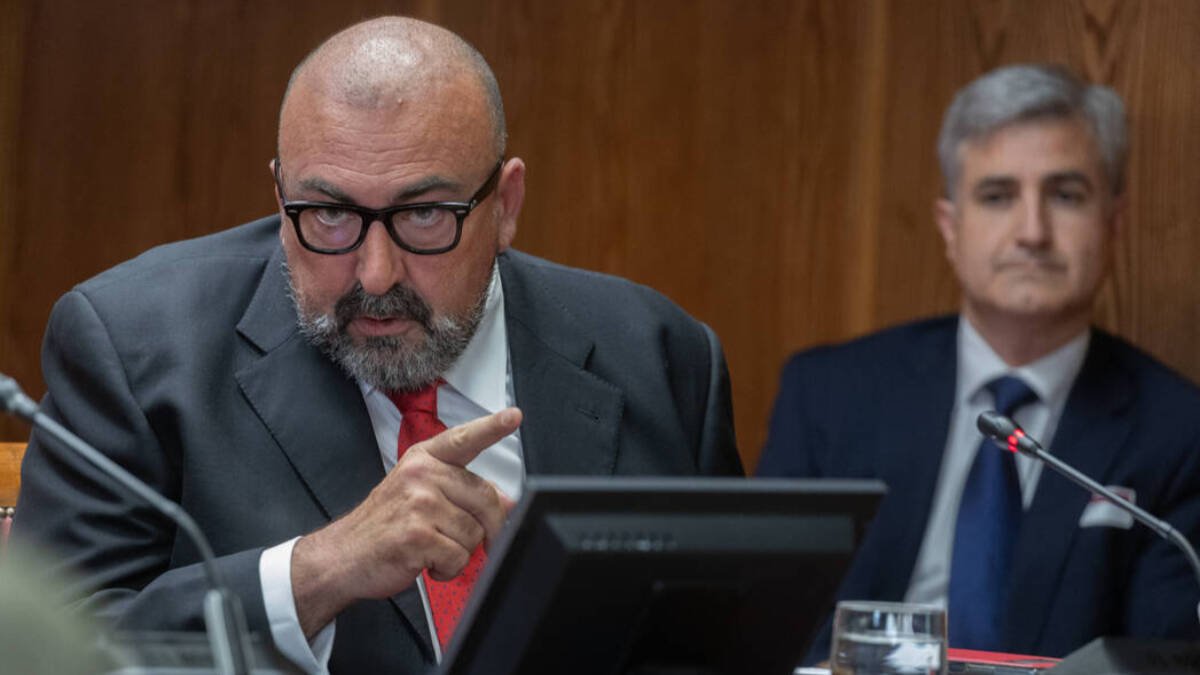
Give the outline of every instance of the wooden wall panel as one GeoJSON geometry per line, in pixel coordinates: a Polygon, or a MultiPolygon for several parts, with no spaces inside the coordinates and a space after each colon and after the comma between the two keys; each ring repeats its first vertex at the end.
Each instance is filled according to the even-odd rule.
{"type": "Polygon", "coordinates": [[[1130,47],[1131,60],[1123,93],[1131,99],[1134,125],[1129,212],[1123,238],[1125,246],[1118,261],[1115,290],[1105,307],[1112,309],[1105,322],[1194,379],[1200,379],[1200,249],[1200,170],[1195,159],[1200,157],[1200,17],[1200,7],[1186,5],[1173,12],[1154,12],[1143,6],[1139,32],[1130,47]]]}
{"type": "MultiPolygon", "coordinates": [[[[17,154],[21,128],[20,122],[24,71],[26,25],[25,8],[21,3],[3,7],[5,20],[0,22],[0,367],[13,375],[27,379],[38,372],[36,367],[20,370],[13,368],[20,362],[33,362],[37,354],[37,338],[21,341],[13,327],[14,309],[20,297],[15,284],[19,253],[13,241],[16,212],[13,204],[18,197],[16,163],[12,160],[17,154]]],[[[0,438],[19,438],[24,431],[13,420],[0,420],[0,438]]],[[[31,383],[40,387],[40,379],[35,379],[31,383]]]]}
{"type": "MultiPolygon", "coordinates": [[[[221,229],[268,212],[272,206],[267,160],[273,155],[276,110],[289,71],[322,37],[353,21],[384,13],[405,13],[434,21],[462,34],[487,56],[501,81],[510,123],[510,152],[528,162],[528,199],[517,242],[522,249],[563,262],[619,274],[658,288],[715,328],[724,343],[733,379],[739,439],[748,466],[756,462],[781,363],[794,350],[955,307],[958,294],[932,223],[931,206],[941,187],[933,147],[943,111],[955,89],[988,68],[1020,61],[1057,61],[1116,88],[1129,103],[1134,127],[1127,225],[1097,320],[1134,340],[1192,378],[1200,377],[1199,168],[1192,158],[1200,156],[1200,4],[1182,0],[1139,2],[1112,0],[752,0],[409,0],[258,0],[7,0],[0,28],[0,371],[16,376],[34,396],[43,393],[37,360],[42,331],[53,300],[79,281],[152,245],[221,229]]],[[[3,419],[0,438],[24,439],[23,425],[3,419]]]]}

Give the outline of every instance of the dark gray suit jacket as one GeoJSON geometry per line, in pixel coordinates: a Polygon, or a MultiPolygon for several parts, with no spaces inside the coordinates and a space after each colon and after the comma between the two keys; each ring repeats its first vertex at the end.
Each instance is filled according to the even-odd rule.
{"type": "MultiPolygon", "coordinates": [[[[384,477],[377,446],[358,385],[299,335],[282,265],[278,217],[269,217],[228,231],[151,250],[78,286],[56,303],[45,338],[42,369],[49,389],[42,408],[191,513],[212,543],[225,577],[244,602],[252,629],[268,633],[257,565],[262,549],[310,531],[351,510],[384,477]]],[[[499,256],[516,402],[525,414],[521,432],[527,474],[741,474],[733,436],[727,372],[719,344],[712,332],[655,292],[629,282],[510,252],[499,256]]],[[[65,567],[82,575],[72,595],[124,628],[201,629],[203,581],[194,548],[173,526],[144,505],[116,493],[90,468],[49,448],[36,432],[26,455],[14,542],[34,541],[50,548],[65,567]]],[[[412,672],[432,662],[428,632],[415,591],[388,600],[359,602],[340,614],[331,668],[335,672],[412,672]]]]}

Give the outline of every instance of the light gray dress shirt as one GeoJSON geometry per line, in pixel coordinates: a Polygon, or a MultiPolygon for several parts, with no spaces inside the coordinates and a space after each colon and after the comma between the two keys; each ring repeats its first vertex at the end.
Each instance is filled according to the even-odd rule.
{"type": "MultiPolygon", "coordinates": [[[[1038,400],[1019,409],[1013,417],[1030,435],[1048,447],[1062,413],[1071,387],[1082,366],[1090,339],[1090,330],[1085,331],[1055,351],[1031,363],[1014,368],[1005,363],[966,318],[961,317],[957,339],[957,376],[954,406],[929,519],[905,600],[911,602],[946,604],[954,531],[962,493],[982,437],[976,426],[978,414],[994,408],[993,397],[985,386],[998,376],[1011,375],[1021,378],[1038,396],[1038,400]]],[[[1016,460],[1024,507],[1028,508],[1033,498],[1042,467],[1040,462],[1018,454],[1016,460]]]]}

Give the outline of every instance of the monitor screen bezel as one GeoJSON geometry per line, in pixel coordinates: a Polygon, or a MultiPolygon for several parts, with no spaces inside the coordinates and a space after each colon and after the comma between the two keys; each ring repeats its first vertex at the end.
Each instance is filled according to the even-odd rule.
{"type": "MultiPolygon", "coordinates": [[[[486,640],[489,631],[506,630],[517,641],[537,641],[536,629],[504,622],[505,612],[526,616],[540,612],[553,583],[526,578],[531,546],[546,546],[547,527],[553,527],[553,519],[590,514],[604,520],[623,522],[649,516],[675,516],[686,522],[704,523],[705,519],[736,517],[751,525],[773,518],[808,518],[817,524],[820,518],[837,517],[850,527],[849,533],[810,549],[791,543],[773,555],[793,555],[798,566],[811,559],[821,602],[810,601],[814,606],[795,609],[806,614],[803,624],[813,629],[796,639],[794,664],[802,657],[808,638],[831,608],[834,593],[886,489],[880,481],[716,478],[708,477],[574,477],[540,476],[528,478],[522,497],[510,514],[509,524],[489,550],[489,561],[474,591],[442,663],[441,672],[451,675],[481,672],[496,673],[498,658],[489,659],[485,651],[495,650],[495,640],[486,640]],[[534,600],[515,604],[510,586],[520,581],[534,600]]],[[[771,555],[782,543],[761,527],[735,541],[713,542],[726,555],[771,555]]],[[[663,543],[651,537],[610,542],[597,539],[605,554],[638,554],[663,565],[653,549],[663,543]]],[[[576,549],[562,553],[566,560],[592,554],[576,549]]],[[[781,645],[764,645],[763,649],[783,649],[781,645]]]]}

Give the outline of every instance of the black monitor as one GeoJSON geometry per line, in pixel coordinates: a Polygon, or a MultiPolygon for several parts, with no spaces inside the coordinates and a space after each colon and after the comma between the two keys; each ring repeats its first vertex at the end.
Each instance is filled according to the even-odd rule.
{"type": "Polygon", "coordinates": [[[885,489],[880,482],[721,479],[717,478],[537,478],[530,478],[507,528],[491,549],[489,561],[440,668],[443,675],[506,674],[639,675],[655,673],[723,673],[790,674],[832,606],[832,597],[885,489]]]}

